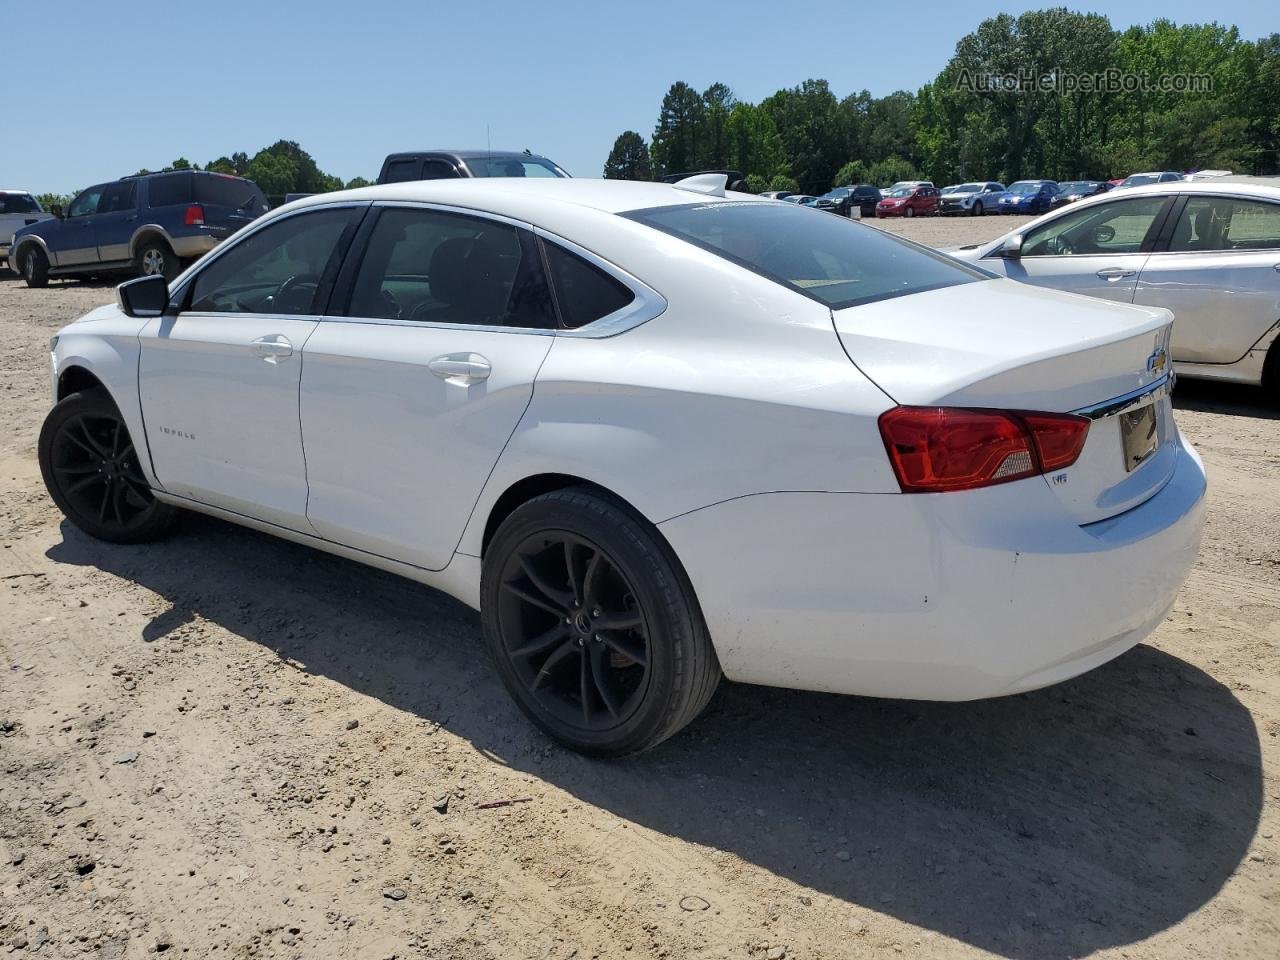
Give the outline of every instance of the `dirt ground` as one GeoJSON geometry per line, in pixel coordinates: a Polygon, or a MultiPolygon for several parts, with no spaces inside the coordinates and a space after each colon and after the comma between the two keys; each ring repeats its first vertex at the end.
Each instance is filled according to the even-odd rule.
{"type": "MultiPolygon", "coordinates": [[[[110,286],[63,282],[32,292],[10,275],[0,280],[0,599],[0,950],[41,957],[416,958],[873,958],[1275,958],[1280,956],[1280,656],[1280,407],[1254,390],[1179,383],[1178,419],[1210,470],[1209,523],[1200,560],[1173,613],[1146,643],[1094,673],[1037,693],[975,704],[883,702],[725,684],[702,720],[655,752],[622,762],[588,761],[553,745],[524,722],[481,656],[476,614],[419,585],[220,522],[189,516],[172,539],[139,548],[94,543],[63,522],[43,490],[35,457],[36,432],[49,402],[47,339],[62,324],[111,296],[110,286]]],[[[943,247],[995,236],[1013,219],[895,221],[890,229],[943,247]]]]}

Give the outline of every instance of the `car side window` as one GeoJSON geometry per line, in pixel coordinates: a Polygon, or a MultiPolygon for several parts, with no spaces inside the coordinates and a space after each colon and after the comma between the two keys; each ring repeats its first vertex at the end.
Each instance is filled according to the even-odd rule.
{"type": "Polygon", "coordinates": [[[97,213],[103,213],[133,211],[135,207],[137,181],[117,181],[104,189],[98,204],[97,213]]]}
{"type": "Polygon", "coordinates": [[[547,241],[544,245],[556,300],[563,326],[569,329],[575,329],[596,321],[629,305],[635,298],[634,292],[624,284],[581,257],[547,241]]]}
{"type": "Polygon", "coordinates": [[[458,178],[459,174],[455,167],[446,161],[437,159],[427,159],[423,163],[421,179],[426,180],[458,178]]]}
{"type": "Polygon", "coordinates": [[[1022,257],[1078,255],[1093,255],[1111,253],[1135,253],[1141,251],[1143,242],[1167,199],[1164,195],[1121,200],[1071,211],[1029,232],[1024,238],[1022,257]]]}
{"type": "Polygon", "coordinates": [[[344,231],[359,211],[354,207],[317,210],[283,218],[249,235],[212,261],[195,278],[188,310],[192,312],[278,314],[311,314],[317,312],[316,295],[327,274],[336,269],[344,231]]]}
{"type": "Polygon", "coordinates": [[[1280,249],[1280,204],[1223,197],[1192,196],[1187,201],[1175,227],[1168,248],[1170,252],[1187,252],[1280,249]]]}
{"type": "Polygon", "coordinates": [[[419,161],[415,159],[394,160],[387,164],[386,174],[382,182],[391,183],[413,181],[418,179],[419,161]]]}
{"type": "Polygon", "coordinates": [[[66,215],[69,218],[91,215],[97,212],[102,194],[106,185],[98,185],[87,189],[78,195],[69,205],[66,215]]]}
{"type": "Polygon", "coordinates": [[[434,210],[389,208],[382,210],[370,235],[352,285],[349,303],[343,313],[352,317],[420,322],[549,329],[555,327],[554,314],[534,238],[529,231],[490,219],[434,210]]]}

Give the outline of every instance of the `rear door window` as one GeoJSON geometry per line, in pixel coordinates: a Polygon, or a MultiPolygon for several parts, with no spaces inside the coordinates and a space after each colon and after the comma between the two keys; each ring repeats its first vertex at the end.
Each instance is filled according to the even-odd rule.
{"type": "Polygon", "coordinates": [[[459,178],[460,174],[453,164],[441,159],[429,159],[423,161],[422,172],[420,179],[425,180],[459,178]]]}
{"type": "Polygon", "coordinates": [[[342,313],[352,317],[419,322],[548,329],[555,326],[552,306],[534,237],[526,230],[502,222],[436,210],[384,208],[370,234],[351,288],[349,304],[342,313]]]}
{"type": "Polygon", "coordinates": [[[194,199],[192,189],[192,175],[187,173],[175,173],[150,178],[148,186],[148,203],[151,208],[193,203],[194,199]]]}
{"type": "Polygon", "coordinates": [[[419,175],[420,163],[417,159],[403,159],[389,162],[382,182],[387,183],[408,182],[420,179],[419,175]]]}

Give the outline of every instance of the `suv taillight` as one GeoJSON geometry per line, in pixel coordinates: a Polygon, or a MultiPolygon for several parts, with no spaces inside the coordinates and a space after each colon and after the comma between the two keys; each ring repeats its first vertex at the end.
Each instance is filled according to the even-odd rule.
{"type": "Polygon", "coordinates": [[[1071,466],[1081,453],[1091,421],[1083,417],[1067,414],[963,408],[899,406],[883,413],[878,425],[902,492],[940,492],[970,489],[1020,479],[1071,466]]]}
{"type": "Polygon", "coordinates": [[[203,207],[199,204],[192,204],[187,207],[185,215],[185,224],[189,226],[204,225],[205,221],[205,216],[203,207]]]}

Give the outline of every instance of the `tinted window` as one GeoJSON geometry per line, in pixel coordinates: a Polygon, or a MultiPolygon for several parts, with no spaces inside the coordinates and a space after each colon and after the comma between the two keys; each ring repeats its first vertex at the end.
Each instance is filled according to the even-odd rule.
{"type": "Polygon", "coordinates": [[[311,212],[283,218],[236,243],[199,273],[194,282],[189,310],[203,312],[286,314],[307,314],[315,312],[314,296],[326,271],[335,268],[340,238],[353,217],[352,207],[311,212]]]}
{"type": "Polygon", "coordinates": [[[546,243],[545,248],[556,299],[563,325],[571,329],[581,327],[625,307],[636,298],[632,290],[582,258],[552,243],[546,243]]]}
{"type": "Polygon", "coordinates": [[[150,207],[159,207],[193,202],[192,183],[192,175],[184,173],[151,177],[148,186],[148,202],[150,207]]]}
{"type": "Polygon", "coordinates": [[[414,159],[396,160],[387,164],[386,171],[381,182],[390,183],[414,181],[418,179],[419,161],[414,159]]]}
{"type": "Polygon", "coordinates": [[[452,163],[438,159],[423,160],[421,179],[426,180],[459,178],[460,174],[452,163]]]}
{"type": "Polygon", "coordinates": [[[97,212],[102,213],[133,211],[135,207],[136,190],[137,182],[133,180],[121,181],[108,185],[104,189],[99,202],[97,212]]]}
{"type": "Polygon", "coordinates": [[[40,212],[40,208],[34,197],[28,194],[0,194],[0,213],[7,214],[36,213],[40,212]]]}
{"type": "Polygon", "coordinates": [[[1120,200],[1072,211],[1041,226],[1025,235],[1022,256],[1087,255],[1141,252],[1143,241],[1166,201],[1164,196],[1120,200]]]}
{"type": "Polygon", "coordinates": [[[1235,199],[1227,197],[1193,197],[1189,198],[1175,227],[1169,246],[1169,250],[1180,252],[1245,250],[1267,250],[1280,248],[1280,204],[1235,199]]]}
{"type": "Polygon", "coordinates": [[[194,177],[195,198],[197,202],[213,205],[219,205],[244,210],[251,213],[265,212],[267,205],[261,190],[251,181],[229,176],[215,175],[207,175],[194,177]]]}
{"type": "Polygon", "coordinates": [[[482,218],[429,210],[383,209],[368,241],[345,314],[349,316],[422,322],[544,328],[554,327],[554,316],[532,234],[512,226],[482,218]]]}
{"type": "Polygon", "coordinates": [[[567,177],[566,173],[548,160],[527,157],[513,158],[466,157],[465,162],[474,177],[567,177]]]}
{"type": "Polygon", "coordinates": [[[66,213],[66,217],[76,217],[93,214],[97,212],[100,199],[106,185],[100,185],[86,189],[71,202],[66,213]]]}
{"type": "Polygon", "coordinates": [[[717,254],[829,306],[837,308],[989,278],[989,274],[855,221],[795,206],[747,202],[721,203],[665,207],[636,211],[627,216],[717,254]]]}

